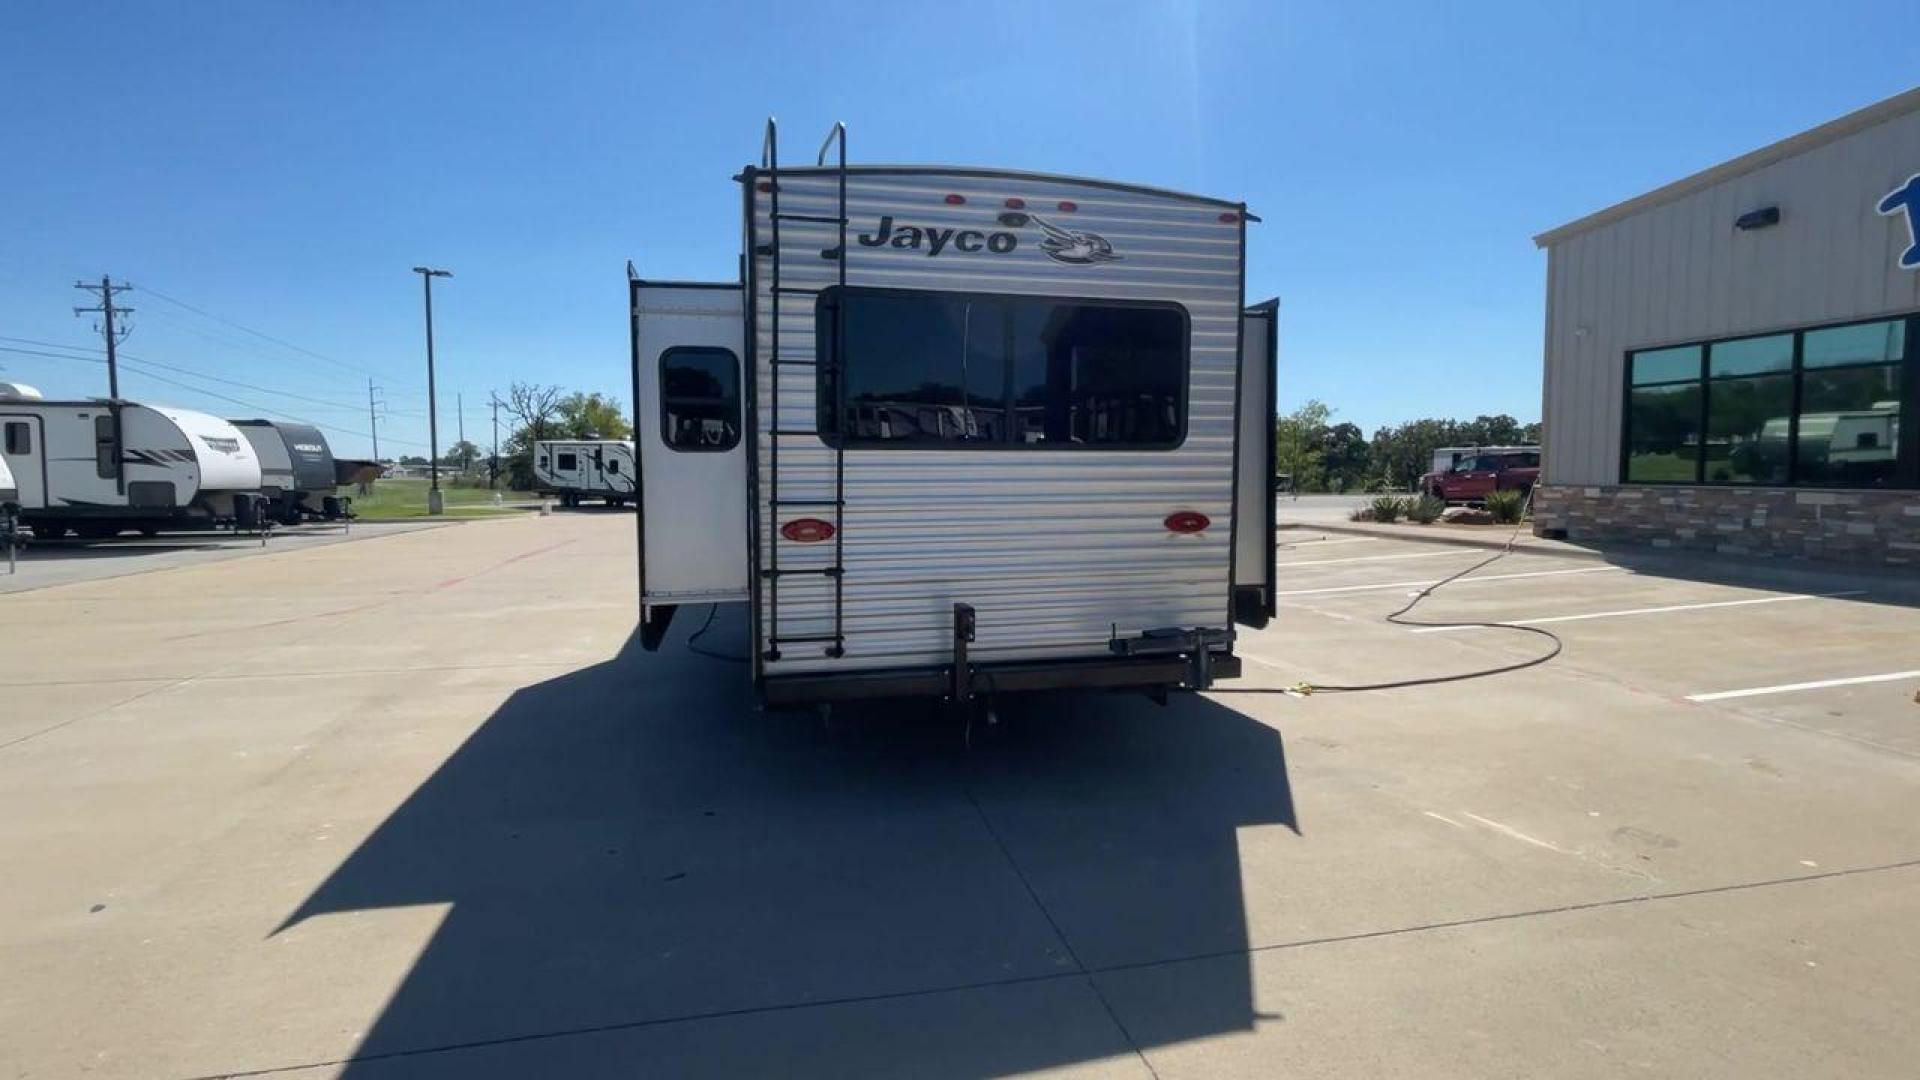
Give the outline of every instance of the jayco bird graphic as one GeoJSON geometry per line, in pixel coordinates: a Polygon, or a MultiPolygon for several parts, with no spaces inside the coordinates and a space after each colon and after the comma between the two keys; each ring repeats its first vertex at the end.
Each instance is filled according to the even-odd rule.
{"type": "Polygon", "coordinates": [[[1920,269],[1920,172],[1908,177],[1905,184],[1886,195],[1877,207],[1878,213],[1889,216],[1904,213],[1908,232],[1908,246],[1898,260],[1898,266],[1903,269],[1920,269]]]}
{"type": "Polygon", "coordinates": [[[1122,257],[1115,254],[1110,243],[1104,238],[1096,234],[1069,230],[1056,225],[1037,215],[1029,215],[1031,221],[1047,235],[1038,245],[1045,254],[1056,261],[1072,264],[1089,264],[1118,260],[1122,257]]]}

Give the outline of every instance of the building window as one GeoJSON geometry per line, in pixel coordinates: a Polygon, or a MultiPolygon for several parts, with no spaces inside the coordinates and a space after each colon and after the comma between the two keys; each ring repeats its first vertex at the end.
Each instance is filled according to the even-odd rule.
{"type": "Polygon", "coordinates": [[[1920,455],[1915,454],[1913,418],[1920,413],[1920,351],[1913,316],[1632,352],[1628,356],[1621,478],[1626,483],[1849,487],[1920,487],[1920,455]],[[1907,418],[1908,441],[1901,442],[1902,418],[1907,418]]]}
{"type": "Polygon", "coordinates": [[[27,422],[15,421],[4,425],[4,446],[6,454],[17,455],[24,455],[32,453],[32,438],[31,427],[27,422]]]}
{"type": "Polygon", "coordinates": [[[816,342],[829,362],[818,369],[818,430],[828,443],[851,448],[1039,450],[1086,449],[1162,450],[1177,447],[1185,437],[1188,323],[1184,309],[1172,304],[836,287],[823,292],[816,311],[816,342]]]}
{"type": "Polygon", "coordinates": [[[660,359],[661,440],[671,449],[683,452],[726,452],[739,444],[741,429],[741,411],[739,362],[733,351],[716,347],[676,347],[665,350],[660,359]]]}

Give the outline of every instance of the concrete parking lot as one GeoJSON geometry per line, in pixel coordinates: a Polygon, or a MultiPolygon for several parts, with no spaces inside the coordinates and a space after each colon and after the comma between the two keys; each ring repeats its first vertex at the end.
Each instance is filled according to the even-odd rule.
{"type": "MultiPolygon", "coordinates": [[[[630,517],[566,515],[485,523],[0,596],[9,633],[0,668],[0,1071],[15,1076],[979,1075],[1036,1072],[1097,1076],[1908,1076],[1920,1054],[1920,704],[1920,607],[1888,580],[1514,553],[1416,609],[1420,620],[1530,621],[1566,642],[1554,662],[1494,678],[1385,691],[1187,695],[1162,708],[1140,698],[1066,695],[1006,704],[997,731],[966,733],[925,707],[876,707],[833,718],[755,712],[742,668],[686,651],[687,620],[657,655],[637,649],[630,517]]],[[[1390,681],[1505,665],[1537,653],[1545,639],[1502,629],[1417,630],[1381,621],[1420,587],[1488,556],[1484,550],[1286,530],[1280,620],[1240,639],[1251,690],[1390,681]]],[[[741,650],[744,620],[725,612],[702,644],[741,650]]]]}
{"type": "Polygon", "coordinates": [[[0,550],[0,594],[198,565],[269,553],[276,555],[325,545],[444,526],[445,522],[411,522],[407,523],[320,523],[278,528],[266,537],[217,531],[175,533],[145,538],[131,533],[107,540],[62,539],[57,541],[31,541],[17,546],[10,571],[5,552],[0,550]]]}

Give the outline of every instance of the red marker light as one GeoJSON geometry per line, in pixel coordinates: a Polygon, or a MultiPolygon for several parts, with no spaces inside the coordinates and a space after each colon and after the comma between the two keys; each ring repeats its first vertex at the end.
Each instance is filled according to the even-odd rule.
{"type": "Polygon", "coordinates": [[[764,193],[771,192],[775,189],[773,183],[769,181],[761,181],[756,184],[757,191],[764,193]]]}
{"type": "Polygon", "coordinates": [[[1167,516],[1162,523],[1169,531],[1180,534],[1197,534],[1208,528],[1212,522],[1206,515],[1193,511],[1180,511],[1167,516]]]}
{"type": "Polygon", "coordinates": [[[1218,220],[1224,223],[1237,223],[1240,219],[1240,215],[1233,211],[1227,211],[1219,214],[1218,220]]]}
{"type": "Polygon", "coordinates": [[[1078,208],[1076,203],[1068,200],[1063,200],[1057,203],[1057,210],[1064,212],[1075,212],[1078,208]]]}
{"type": "Polygon", "coordinates": [[[966,201],[964,196],[956,193],[950,193],[945,196],[945,202],[950,205],[963,205],[966,201]]]}
{"type": "Polygon", "coordinates": [[[790,541],[801,543],[810,543],[824,541],[832,538],[836,529],[831,523],[817,518],[800,518],[785,523],[780,530],[781,536],[790,541]]]}
{"type": "Polygon", "coordinates": [[[1014,197],[1010,197],[1004,200],[1004,206],[1009,209],[1019,210],[1025,208],[1026,204],[1024,198],[1014,197]]]}

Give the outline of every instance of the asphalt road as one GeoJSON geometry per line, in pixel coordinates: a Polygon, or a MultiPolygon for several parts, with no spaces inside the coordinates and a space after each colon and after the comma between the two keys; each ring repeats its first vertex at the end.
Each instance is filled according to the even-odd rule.
{"type": "MultiPolygon", "coordinates": [[[[1865,582],[1770,588],[1522,551],[1433,596],[1418,612],[1429,620],[1531,620],[1566,642],[1554,663],[1492,678],[1383,692],[1184,695],[1163,709],[1138,698],[1067,695],[1004,704],[999,729],[967,733],[929,708],[895,705],[815,718],[755,711],[742,668],[688,653],[683,623],[657,655],[634,642],[632,521],[615,515],[554,515],[400,535],[0,596],[10,634],[0,678],[0,1074],[20,1076],[982,1075],[1564,1077],[1908,1077],[1920,1055],[1920,738],[1920,613],[1865,582]]],[[[1241,639],[1251,689],[1457,674],[1525,659],[1543,639],[1502,629],[1418,631],[1380,621],[1412,592],[1489,552],[1295,530],[1282,553],[1282,619],[1241,639]]],[[[741,649],[743,622],[729,612],[702,644],[741,649]]]]}

